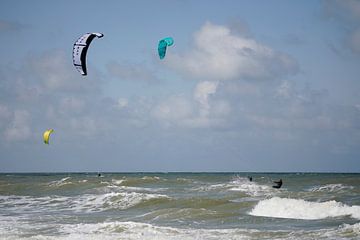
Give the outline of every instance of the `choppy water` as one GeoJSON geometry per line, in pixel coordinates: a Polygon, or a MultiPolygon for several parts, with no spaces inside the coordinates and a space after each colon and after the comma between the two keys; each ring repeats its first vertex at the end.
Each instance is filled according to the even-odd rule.
{"type": "Polygon", "coordinates": [[[99,178],[96,173],[69,173],[64,174],[0,174],[0,239],[177,239],[305,239],[360,239],[360,174],[312,174],[218,173],[131,173],[125,174],[105,173],[99,178]],[[283,179],[284,183],[282,189],[272,189],[272,180],[283,179]],[[251,183],[247,178],[248,174],[254,178],[251,183]]]}

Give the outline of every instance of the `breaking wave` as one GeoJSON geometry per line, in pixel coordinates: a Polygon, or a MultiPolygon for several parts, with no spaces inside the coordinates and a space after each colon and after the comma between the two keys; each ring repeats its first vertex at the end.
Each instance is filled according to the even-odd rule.
{"type": "Polygon", "coordinates": [[[254,216],[258,216],[280,218],[298,219],[311,220],[321,219],[333,217],[340,217],[349,216],[353,218],[360,219],[360,206],[349,206],[340,202],[333,201],[319,202],[313,202],[307,201],[300,199],[296,199],[273,197],[273,198],[260,201],[250,212],[249,214],[254,216]]]}

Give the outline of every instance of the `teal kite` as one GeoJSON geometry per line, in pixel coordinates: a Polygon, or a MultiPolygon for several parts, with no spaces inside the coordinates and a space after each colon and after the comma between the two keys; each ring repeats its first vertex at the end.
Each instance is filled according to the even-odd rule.
{"type": "Polygon", "coordinates": [[[173,38],[169,37],[168,37],[166,38],[165,38],[159,41],[158,48],[158,52],[160,59],[163,59],[164,58],[166,54],[166,50],[168,46],[172,46],[174,42],[173,38]]]}

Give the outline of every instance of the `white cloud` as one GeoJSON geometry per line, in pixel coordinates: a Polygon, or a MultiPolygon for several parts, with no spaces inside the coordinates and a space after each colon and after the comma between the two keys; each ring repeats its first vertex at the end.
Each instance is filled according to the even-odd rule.
{"type": "Polygon", "coordinates": [[[3,104],[0,103],[0,130],[1,132],[1,128],[5,126],[7,122],[9,122],[11,118],[11,112],[7,106],[3,104]]]}
{"type": "Polygon", "coordinates": [[[292,87],[288,81],[283,81],[279,87],[277,88],[276,92],[276,96],[279,97],[288,99],[289,98],[293,96],[293,91],[292,87]]]}
{"type": "Polygon", "coordinates": [[[103,130],[103,128],[96,119],[92,116],[83,116],[85,117],[75,118],[69,118],[68,120],[68,124],[73,133],[79,135],[87,136],[91,136],[97,134],[103,130]]]}
{"type": "Polygon", "coordinates": [[[84,99],[81,99],[76,97],[70,96],[72,97],[65,97],[60,100],[59,111],[63,113],[75,112],[79,112],[83,110],[86,104],[84,99]]]}
{"type": "Polygon", "coordinates": [[[5,129],[4,134],[6,140],[9,141],[19,141],[28,139],[30,137],[31,133],[29,122],[30,118],[30,113],[25,110],[16,110],[15,109],[13,118],[9,126],[5,129]]]}
{"type": "Polygon", "coordinates": [[[105,114],[100,114],[106,111],[98,100],[101,96],[100,86],[101,78],[96,73],[96,69],[92,69],[92,74],[85,78],[78,73],[71,63],[71,55],[70,57],[62,51],[56,50],[52,50],[42,54],[29,56],[23,59],[17,67],[13,67],[1,66],[2,80],[3,86],[0,90],[1,101],[5,103],[0,105],[0,134],[4,143],[7,141],[16,141],[29,140],[33,133],[39,134],[44,128],[51,127],[56,129],[63,133],[70,132],[77,134],[84,135],[87,131],[91,134],[99,133],[108,119],[105,114]],[[80,131],[75,131],[77,126],[80,131]]]}
{"type": "Polygon", "coordinates": [[[206,116],[209,114],[210,106],[209,101],[209,97],[211,94],[215,94],[217,89],[218,83],[216,82],[204,81],[199,83],[198,83],[195,89],[194,94],[194,99],[198,101],[200,104],[200,109],[201,107],[200,113],[202,116],[206,116]]]}
{"type": "Polygon", "coordinates": [[[227,118],[231,111],[231,109],[227,101],[220,99],[210,99],[210,96],[215,96],[218,86],[218,82],[204,81],[198,83],[195,87],[192,98],[187,98],[184,96],[173,96],[159,103],[153,110],[153,116],[167,127],[174,126],[192,128],[203,128],[224,126],[226,124],[227,118]]]}
{"type": "Polygon", "coordinates": [[[176,124],[183,121],[191,116],[193,112],[193,108],[192,103],[183,96],[173,96],[163,101],[156,106],[152,112],[153,116],[158,119],[162,121],[167,122],[167,125],[171,123],[176,124]]]}
{"type": "MultiPolygon", "coordinates": [[[[336,0],[334,1],[336,10],[342,10],[346,12],[345,15],[346,17],[356,19],[360,19],[360,1],[356,0],[336,0]]],[[[330,3],[331,5],[331,1],[329,1],[330,3]]]]}
{"type": "Polygon", "coordinates": [[[120,109],[126,108],[128,105],[128,99],[124,98],[119,98],[117,102],[117,107],[120,109]]]}
{"type": "MultiPolygon", "coordinates": [[[[41,87],[44,92],[68,92],[70,91],[80,93],[85,93],[97,91],[99,90],[99,77],[95,68],[91,68],[91,73],[85,77],[80,75],[69,60],[68,54],[63,51],[57,50],[51,50],[53,51],[48,51],[42,54],[29,57],[26,61],[26,69],[29,75],[35,78],[32,83],[32,88],[37,87],[41,87]]],[[[89,69],[92,66],[88,66],[89,69]]],[[[24,76],[26,79],[28,76],[24,76]]]]}
{"type": "Polygon", "coordinates": [[[1,120],[9,118],[11,114],[10,111],[6,105],[0,103],[0,118],[1,120]]]}
{"type": "Polygon", "coordinates": [[[109,62],[111,63],[107,64],[107,69],[110,74],[111,75],[121,80],[132,80],[149,82],[158,81],[157,77],[155,76],[154,72],[153,72],[147,68],[145,64],[132,64],[126,63],[121,64],[116,62],[109,62]]]}
{"type": "Polygon", "coordinates": [[[244,78],[249,79],[263,79],[267,80],[297,72],[297,64],[289,55],[279,52],[259,43],[253,39],[236,35],[231,32],[230,28],[223,26],[206,23],[194,36],[192,48],[183,55],[169,54],[168,61],[169,66],[189,76],[197,78],[204,78],[208,80],[228,80],[244,78]]]}
{"type": "Polygon", "coordinates": [[[360,54],[360,1],[356,0],[329,0],[324,2],[324,8],[325,12],[328,16],[332,17],[340,23],[341,23],[346,31],[345,39],[345,43],[346,47],[352,51],[353,53],[360,54]]]}
{"type": "Polygon", "coordinates": [[[16,31],[21,30],[24,26],[21,24],[14,22],[7,21],[3,20],[0,20],[0,32],[12,31],[16,31]]]}
{"type": "Polygon", "coordinates": [[[349,44],[351,49],[355,52],[360,53],[360,28],[359,28],[355,30],[354,30],[350,36],[349,39],[349,44]]]}

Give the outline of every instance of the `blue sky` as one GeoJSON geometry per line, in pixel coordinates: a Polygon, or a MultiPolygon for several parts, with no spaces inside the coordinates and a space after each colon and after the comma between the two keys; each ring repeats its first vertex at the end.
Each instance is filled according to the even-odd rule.
{"type": "Polygon", "coordinates": [[[360,1],[349,0],[339,1],[108,1],[4,1],[0,5],[0,172],[85,171],[317,171],[360,172],[360,1]],[[72,47],[77,38],[88,32],[101,32],[105,37],[93,40],[88,53],[88,76],[82,77],[72,65],[72,47]],[[173,36],[175,43],[169,48],[165,60],[158,60],[157,45],[160,38],[173,36]],[[42,132],[49,128],[55,129],[48,146],[42,143],[42,132]]]}

